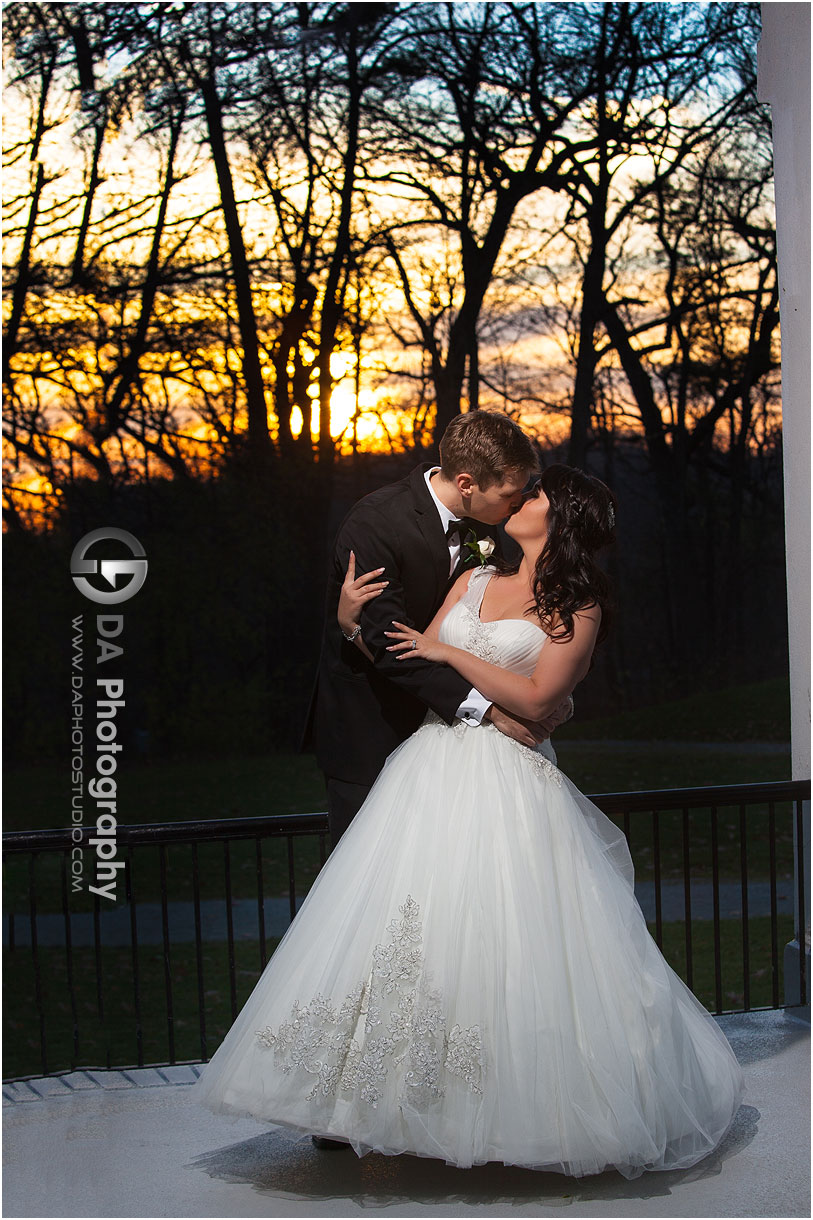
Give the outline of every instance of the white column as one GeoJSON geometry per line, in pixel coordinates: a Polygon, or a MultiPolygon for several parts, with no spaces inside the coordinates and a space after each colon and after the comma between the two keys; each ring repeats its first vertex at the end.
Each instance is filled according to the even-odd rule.
{"type": "MultiPolygon", "coordinates": [[[[780,301],[782,373],[784,487],[791,699],[792,771],[794,780],[811,777],[810,664],[811,584],[809,533],[810,522],[811,342],[810,274],[811,235],[810,145],[810,54],[811,16],[809,3],[768,3],[761,4],[763,30],[758,53],[758,84],[760,100],[770,104],[772,113],[780,301]]],[[[795,939],[785,949],[785,1003],[799,1002],[798,982],[800,945],[806,946],[808,1003],[810,992],[810,803],[806,807],[803,843],[795,842],[795,868],[804,872],[807,911],[800,911],[796,900],[795,939]]]]}

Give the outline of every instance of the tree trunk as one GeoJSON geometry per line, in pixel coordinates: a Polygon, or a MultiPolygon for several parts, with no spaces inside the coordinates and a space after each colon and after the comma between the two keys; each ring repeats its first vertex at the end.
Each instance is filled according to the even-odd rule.
{"type": "Polygon", "coordinates": [[[278,423],[278,443],[280,455],[284,458],[290,455],[294,447],[294,439],[291,427],[292,406],[289,394],[288,364],[292,349],[292,343],[286,332],[286,318],[277,342],[273,361],[275,373],[274,400],[274,408],[278,423]]]}
{"type": "Polygon", "coordinates": [[[587,441],[592,415],[593,389],[597,359],[595,351],[595,333],[601,314],[603,285],[605,265],[605,249],[603,233],[593,234],[582,286],[582,304],[579,327],[579,338],[571,417],[571,425],[567,458],[568,464],[586,470],[587,454],[587,441]]]}
{"type": "MultiPolygon", "coordinates": [[[[471,353],[478,348],[477,324],[502,246],[518,203],[540,185],[532,167],[525,175],[499,194],[484,241],[479,245],[470,235],[463,235],[461,249],[465,290],[463,303],[451,326],[446,361],[442,362],[432,353],[432,368],[437,407],[434,437],[436,444],[450,422],[460,411],[468,363],[471,376],[471,353]]],[[[475,386],[479,381],[477,358],[475,354],[475,386]]]]}
{"type": "Polygon", "coordinates": [[[436,443],[441,439],[448,425],[460,412],[463,387],[465,379],[466,361],[466,350],[458,343],[453,349],[451,345],[446,361],[433,369],[436,399],[436,415],[434,437],[436,443]]]}
{"type": "Polygon", "coordinates": [[[174,182],[174,161],[182,125],[182,118],[178,118],[172,124],[170,131],[170,143],[167,154],[167,166],[141,297],[139,317],[128,352],[117,371],[118,381],[107,410],[109,434],[114,434],[119,427],[121,411],[126,396],[133,384],[139,379],[141,358],[145,350],[150,321],[152,317],[159,280],[160,249],[168,210],[169,198],[174,182]]]}
{"type": "MultiPolygon", "coordinates": [[[[472,241],[464,254],[463,267],[466,288],[463,303],[451,327],[446,359],[443,363],[433,360],[433,376],[437,405],[434,438],[437,443],[454,417],[460,413],[467,368],[471,387],[471,355],[478,350],[477,324],[496,260],[513,213],[513,204],[508,211],[500,200],[492,218],[488,235],[481,248],[472,241]]],[[[478,362],[475,354],[475,387],[479,382],[478,362]]]]}
{"type": "Polygon", "coordinates": [[[216,172],[229,248],[242,349],[242,363],[247,405],[249,451],[255,459],[267,459],[270,454],[270,443],[264,385],[260,361],[258,336],[247,256],[235,198],[232,176],[225,143],[222,109],[214,78],[210,74],[201,83],[209,141],[216,172]]]}
{"type": "MultiPolygon", "coordinates": [[[[78,85],[83,99],[97,97],[94,55],[81,7],[60,5],[59,9],[61,25],[72,41],[78,85]]],[[[78,285],[82,284],[85,260],[85,250],[95,196],[100,180],[99,167],[102,145],[107,124],[106,116],[100,117],[98,111],[94,127],[94,144],[81,221],[72,265],[70,284],[78,285]]],[[[103,113],[106,108],[106,99],[103,105],[103,113]]]]}
{"type": "Polygon", "coordinates": [[[347,53],[348,85],[347,142],[344,159],[339,222],[325,288],[321,315],[318,362],[319,408],[319,430],[318,449],[320,463],[332,464],[335,452],[332,438],[330,409],[332,390],[330,359],[334,349],[338,327],[344,310],[344,290],[342,278],[351,250],[350,226],[358,149],[361,89],[358,77],[358,63],[355,34],[350,33],[347,53]]]}
{"type": "Polygon", "coordinates": [[[100,180],[99,165],[104,134],[104,125],[98,124],[95,129],[94,145],[89,178],[86,190],[82,217],[72,265],[70,281],[71,285],[81,285],[83,281],[85,258],[85,249],[90,225],[92,209],[96,193],[100,180]]]}
{"type": "Polygon", "coordinates": [[[583,277],[578,349],[567,460],[570,465],[586,470],[588,437],[593,410],[593,391],[596,367],[595,334],[602,310],[607,243],[607,207],[610,179],[607,160],[609,139],[606,89],[606,59],[610,20],[615,18],[614,6],[604,5],[601,15],[601,34],[597,50],[596,65],[598,139],[597,144],[597,182],[590,192],[591,198],[587,216],[590,239],[590,248],[583,277]]]}
{"type": "Polygon", "coordinates": [[[469,352],[468,363],[468,379],[469,411],[471,411],[479,409],[479,346],[476,334],[474,340],[469,352]]]}
{"type": "Polygon", "coordinates": [[[307,394],[309,376],[301,361],[300,344],[312,319],[316,298],[316,291],[305,275],[297,271],[295,278],[295,301],[290,311],[283,319],[278,340],[275,346],[274,363],[275,372],[274,407],[278,422],[280,452],[283,457],[305,452],[312,457],[310,442],[310,400],[307,394]],[[291,414],[298,405],[303,415],[303,427],[298,441],[294,438],[291,428],[291,414]],[[289,363],[293,357],[294,371],[289,373],[289,363]],[[302,441],[307,438],[307,447],[302,441]]]}
{"type": "Polygon", "coordinates": [[[17,348],[17,339],[22,318],[30,279],[31,267],[31,252],[37,220],[40,198],[44,184],[44,168],[41,162],[37,166],[35,181],[17,274],[12,295],[12,305],[3,343],[3,384],[10,384],[11,377],[10,366],[11,359],[17,348]]]}

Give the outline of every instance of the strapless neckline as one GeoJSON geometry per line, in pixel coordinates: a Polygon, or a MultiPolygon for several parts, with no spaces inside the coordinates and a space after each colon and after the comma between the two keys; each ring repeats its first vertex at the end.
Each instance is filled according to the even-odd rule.
{"type": "Polygon", "coordinates": [[[527,625],[542,633],[547,639],[547,634],[542,627],[528,619],[524,618],[499,618],[495,620],[483,620],[478,612],[477,617],[482,626],[489,626],[501,623],[518,623],[527,625]]]}
{"type": "Polygon", "coordinates": [[[486,567],[473,572],[466,591],[445,617],[440,628],[440,640],[469,652],[488,662],[528,677],[534,672],[540,651],[549,637],[541,627],[526,618],[503,618],[485,621],[480,618],[480,608],[485,588],[494,572],[494,568],[486,567]]]}
{"type": "Polygon", "coordinates": [[[547,638],[547,634],[541,626],[527,618],[506,617],[493,620],[484,620],[481,613],[482,601],[484,598],[485,589],[490,582],[495,573],[492,571],[487,574],[488,578],[484,583],[483,590],[478,604],[471,607],[482,626],[490,626],[499,623],[521,623],[526,624],[536,629],[547,638]]]}

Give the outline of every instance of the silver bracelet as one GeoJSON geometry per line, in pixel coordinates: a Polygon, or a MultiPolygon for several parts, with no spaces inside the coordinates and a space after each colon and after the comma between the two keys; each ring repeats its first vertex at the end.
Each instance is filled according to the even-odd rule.
{"type": "Polygon", "coordinates": [[[342,628],[342,633],[344,637],[348,642],[353,643],[361,632],[362,629],[360,624],[357,624],[350,635],[346,634],[342,628]]]}

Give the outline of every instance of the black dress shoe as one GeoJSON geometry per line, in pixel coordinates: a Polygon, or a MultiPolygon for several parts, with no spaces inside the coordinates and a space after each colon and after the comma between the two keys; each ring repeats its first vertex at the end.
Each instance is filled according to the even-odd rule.
{"type": "Polygon", "coordinates": [[[345,1141],[332,1139],[327,1137],[322,1137],[314,1135],[311,1138],[314,1146],[322,1150],[341,1150],[350,1148],[350,1144],[345,1141]]]}

